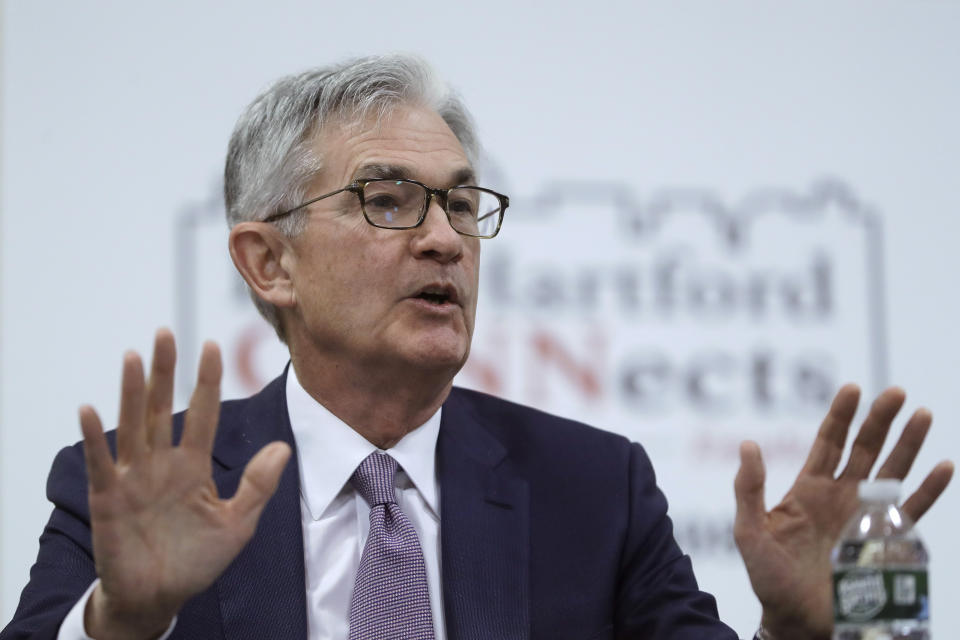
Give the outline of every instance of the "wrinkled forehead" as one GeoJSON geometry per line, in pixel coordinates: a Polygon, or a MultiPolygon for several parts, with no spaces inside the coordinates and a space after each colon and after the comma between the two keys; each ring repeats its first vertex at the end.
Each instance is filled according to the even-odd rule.
{"type": "Polygon", "coordinates": [[[447,186],[476,183],[475,170],[459,140],[443,118],[434,110],[418,105],[403,104],[383,113],[371,114],[361,118],[345,117],[330,121],[314,136],[314,149],[321,159],[324,174],[335,182],[347,183],[359,179],[391,178],[419,180],[431,186],[447,186]]]}
{"type": "MultiPolygon", "coordinates": [[[[359,165],[352,174],[353,180],[374,180],[378,179],[399,180],[418,180],[417,171],[411,167],[391,164],[371,163],[359,165]]],[[[451,167],[449,178],[443,181],[443,186],[472,185],[476,184],[476,177],[473,168],[467,164],[458,168],[451,167]]],[[[432,187],[441,185],[428,185],[432,187]]]]}

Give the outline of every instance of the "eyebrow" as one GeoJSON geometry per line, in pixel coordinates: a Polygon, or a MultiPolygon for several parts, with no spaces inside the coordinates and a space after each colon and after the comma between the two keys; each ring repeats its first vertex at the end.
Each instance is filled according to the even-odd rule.
{"type": "MultiPolygon", "coordinates": [[[[403,166],[382,164],[370,164],[359,167],[353,174],[353,180],[372,179],[413,179],[413,172],[403,166]]],[[[449,181],[449,186],[466,185],[475,185],[476,177],[472,167],[463,167],[453,172],[449,181]]]]}

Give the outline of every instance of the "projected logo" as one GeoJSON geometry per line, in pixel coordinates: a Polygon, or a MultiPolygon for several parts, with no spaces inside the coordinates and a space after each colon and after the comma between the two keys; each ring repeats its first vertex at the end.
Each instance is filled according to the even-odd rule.
{"type": "MultiPolygon", "coordinates": [[[[536,195],[514,194],[500,237],[483,244],[480,302],[472,355],[456,382],[614,431],[642,443],[650,454],[667,495],[686,497],[672,508],[680,541],[695,555],[732,551],[732,481],[739,442],[747,437],[761,443],[773,485],[795,474],[836,387],[848,380],[859,381],[870,394],[886,383],[881,218],[841,181],[821,181],[804,190],[758,189],[731,203],[702,189],[664,189],[642,197],[626,185],[563,182],[544,186],[536,195]]],[[[178,231],[179,333],[184,352],[180,391],[186,398],[201,339],[218,339],[226,357],[224,397],[250,395],[282,371],[288,354],[255,311],[227,253],[221,200],[215,196],[184,211],[178,231]]]]}

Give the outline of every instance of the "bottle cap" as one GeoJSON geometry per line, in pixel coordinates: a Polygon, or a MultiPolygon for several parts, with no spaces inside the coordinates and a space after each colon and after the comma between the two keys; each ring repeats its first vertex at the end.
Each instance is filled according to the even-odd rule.
{"type": "Polygon", "coordinates": [[[860,482],[858,488],[858,496],[861,501],[870,502],[879,502],[896,503],[900,498],[901,481],[896,479],[876,479],[872,481],[866,480],[860,482]]]}

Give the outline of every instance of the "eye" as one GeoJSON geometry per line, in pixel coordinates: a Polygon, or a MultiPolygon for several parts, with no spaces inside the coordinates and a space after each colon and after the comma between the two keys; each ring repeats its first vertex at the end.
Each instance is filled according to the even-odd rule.
{"type": "Polygon", "coordinates": [[[448,202],[448,210],[451,215],[476,217],[477,213],[477,204],[475,199],[459,196],[455,198],[451,198],[448,202]]]}
{"type": "Polygon", "coordinates": [[[421,188],[415,184],[400,180],[377,180],[368,184],[364,191],[364,202],[368,215],[383,215],[390,213],[405,215],[419,210],[422,203],[423,194],[421,188]]]}
{"type": "Polygon", "coordinates": [[[377,194],[369,195],[365,198],[366,206],[380,211],[387,210],[398,210],[400,203],[394,194],[384,193],[377,194]]]}

